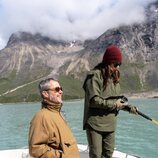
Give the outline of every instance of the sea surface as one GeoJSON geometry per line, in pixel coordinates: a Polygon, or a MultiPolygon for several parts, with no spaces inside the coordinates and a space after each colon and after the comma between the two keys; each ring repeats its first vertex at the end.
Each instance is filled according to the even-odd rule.
{"type": "MultiPolygon", "coordinates": [[[[118,120],[116,136],[116,149],[123,152],[139,156],[142,158],[158,158],[158,126],[150,121],[138,115],[134,115],[127,113],[129,112],[120,111],[118,116],[118,120]]],[[[40,108],[40,103],[18,103],[14,104],[0,104],[0,150],[9,149],[14,149],[27,147],[27,143],[28,135],[29,124],[33,116],[40,108]]],[[[83,100],[76,100],[74,101],[65,101],[63,104],[62,110],[66,120],[67,120],[79,144],[87,144],[87,141],[85,133],[82,129],[83,107],[83,100]]],[[[141,112],[158,121],[158,99],[129,99],[129,103],[137,106],[141,112]]]]}

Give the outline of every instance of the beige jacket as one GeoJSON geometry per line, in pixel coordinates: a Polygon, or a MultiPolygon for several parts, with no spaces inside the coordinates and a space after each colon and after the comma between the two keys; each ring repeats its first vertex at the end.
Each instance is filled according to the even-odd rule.
{"type": "Polygon", "coordinates": [[[60,152],[62,152],[62,158],[79,158],[79,152],[77,147],[77,143],[68,125],[62,116],[60,112],[56,110],[49,107],[50,108],[44,108],[39,111],[34,117],[31,122],[30,126],[29,137],[29,151],[30,155],[36,158],[60,158],[60,152]]]}

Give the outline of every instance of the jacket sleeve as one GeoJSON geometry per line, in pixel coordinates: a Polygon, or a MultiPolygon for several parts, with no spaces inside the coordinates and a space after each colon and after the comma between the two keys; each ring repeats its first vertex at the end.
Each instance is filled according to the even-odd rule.
{"type": "Polygon", "coordinates": [[[59,150],[56,150],[52,148],[48,145],[49,135],[48,130],[44,124],[44,121],[42,116],[36,115],[33,119],[30,125],[29,136],[29,154],[34,157],[39,158],[58,158],[59,156],[59,150]]]}
{"type": "Polygon", "coordinates": [[[92,108],[99,108],[112,110],[115,109],[114,105],[115,99],[108,99],[107,101],[105,97],[104,99],[101,95],[101,91],[102,87],[100,86],[104,86],[99,82],[99,76],[96,75],[98,74],[93,74],[95,75],[92,75],[88,77],[87,78],[85,85],[85,91],[89,97],[89,107],[92,108]]]}

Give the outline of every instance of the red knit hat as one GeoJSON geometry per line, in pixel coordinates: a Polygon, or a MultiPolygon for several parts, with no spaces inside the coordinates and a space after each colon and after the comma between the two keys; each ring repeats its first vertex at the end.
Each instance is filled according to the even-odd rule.
{"type": "Polygon", "coordinates": [[[122,55],[121,51],[118,47],[114,45],[109,45],[111,46],[108,46],[105,52],[103,57],[103,61],[102,62],[107,64],[116,63],[121,63],[122,61],[122,55]]]}

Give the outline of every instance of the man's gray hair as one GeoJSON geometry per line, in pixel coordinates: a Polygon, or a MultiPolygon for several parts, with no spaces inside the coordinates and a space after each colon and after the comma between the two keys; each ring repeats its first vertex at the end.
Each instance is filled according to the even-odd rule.
{"type": "Polygon", "coordinates": [[[38,86],[40,94],[42,94],[42,92],[49,89],[50,87],[50,81],[54,81],[58,82],[56,79],[52,78],[47,78],[47,79],[40,81],[39,86],[38,86]]]}

